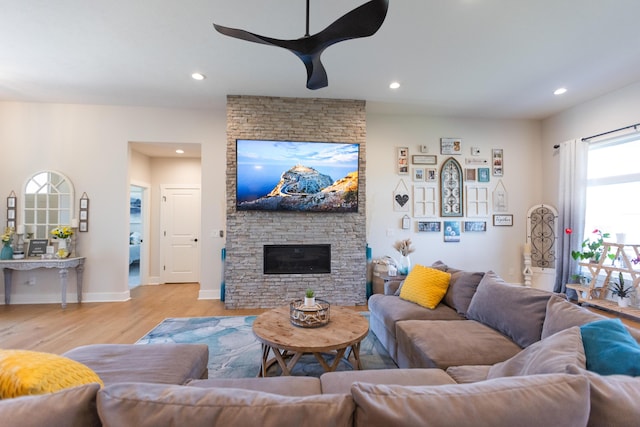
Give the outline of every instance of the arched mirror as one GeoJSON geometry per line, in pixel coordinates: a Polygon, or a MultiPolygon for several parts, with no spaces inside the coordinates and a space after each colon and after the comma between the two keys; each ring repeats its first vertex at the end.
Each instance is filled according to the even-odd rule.
{"type": "Polygon", "coordinates": [[[28,179],[25,186],[23,216],[25,228],[28,238],[39,239],[46,239],[50,237],[50,231],[57,226],[71,225],[73,216],[74,190],[72,183],[66,176],[57,172],[49,171],[42,171],[36,173],[28,179]]]}

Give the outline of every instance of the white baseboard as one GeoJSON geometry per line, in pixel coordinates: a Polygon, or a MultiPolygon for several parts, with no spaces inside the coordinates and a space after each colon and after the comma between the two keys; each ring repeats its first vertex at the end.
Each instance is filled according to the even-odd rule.
{"type": "Polygon", "coordinates": [[[220,289],[215,289],[211,290],[200,290],[199,292],[198,299],[201,300],[219,300],[220,298],[220,289]]]}

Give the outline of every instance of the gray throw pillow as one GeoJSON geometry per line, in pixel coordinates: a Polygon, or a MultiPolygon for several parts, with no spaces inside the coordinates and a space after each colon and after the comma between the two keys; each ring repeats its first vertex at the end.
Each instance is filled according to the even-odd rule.
{"type": "Polygon", "coordinates": [[[547,303],[552,294],[544,291],[519,285],[508,284],[493,271],[488,271],[480,282],[467,311],[467,318],[484,324],[504,334],[521,347],[524,348],[540,340],[542,328],[545,316],[547,303]]]}
{"type": "Polygon", "coordinates": [[[475,272],[457,271],[452,273],[448,290],[444,297],[443,302],[450,307],[456,310],[460,315],[464,316],[466,315],[470,304],[480,282],[484,276],[484,272],[475,272]]]}
{"type": "Polygon", "coordinates": [[[606,319],[606,317],[588,310],[570,302],[557,294],[553,294],[550,298],[547,305],[546,314],[542,330],[541,338],[543,339],[552,335],[562,330],[575,326],[581,326],[587,323],[598,320],[606,319]]]}
{"type": "Polygon", "coordinates": [[[568,366],[586,367],[586,359],[579,327],[572,327],[533,344],[506,361],[491,366],[486,379],[505,377],[558,373],[567,373],[568,366]]]}

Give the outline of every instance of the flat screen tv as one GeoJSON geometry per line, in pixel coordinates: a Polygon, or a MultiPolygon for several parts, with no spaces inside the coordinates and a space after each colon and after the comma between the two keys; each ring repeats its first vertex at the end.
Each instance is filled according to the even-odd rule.
{"type": "Polygon", "coordinates": [[[237,163],[236,207],[238,211],[298,211],[321,212],[358,212],[358,180],[359,144],[348,143],[256,140],[237,139],[236,143],[237,163]]]}

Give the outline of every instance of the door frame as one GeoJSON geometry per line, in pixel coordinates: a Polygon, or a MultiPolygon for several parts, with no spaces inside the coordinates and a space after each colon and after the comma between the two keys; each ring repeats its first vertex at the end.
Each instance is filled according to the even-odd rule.
{"type": "Polygon", "coordinates": [[[200,284],[202,268],[201,256],[202,250],[202,190],[200,184],[160,184],[160,219],[159,223],[160,227],[159,233],[160,241],[159,256],[160,254],[160,283],[167,283],[166,278],[166,272],[164,268],[166,264],[166,259],[167,253],[165,236],[163,234],[166,229],[166,217],[167,219],[166,209],[167,205],[163,201],[163,199],[166,195],[166,191],[172,189],[197,189],[199,193],[200,203],[200,211],[199,209],[200,220],[198,224],[198,243],[196,256],[198,260],[197,277],[196,282],[200,284]]]}

